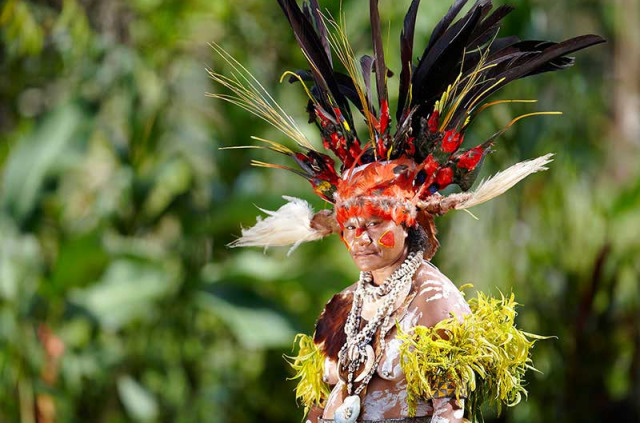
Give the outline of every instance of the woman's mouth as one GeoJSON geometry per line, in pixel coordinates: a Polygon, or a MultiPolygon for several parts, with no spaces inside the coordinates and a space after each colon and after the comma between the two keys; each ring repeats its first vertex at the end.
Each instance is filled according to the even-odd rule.
{"type": "Polygon", "coordinates": [[[366,257],[376,255],[376,252],[374,251],[365,251],[363,252],[358,252],[353,254],[355,258],[356,257],[366,257]]]}

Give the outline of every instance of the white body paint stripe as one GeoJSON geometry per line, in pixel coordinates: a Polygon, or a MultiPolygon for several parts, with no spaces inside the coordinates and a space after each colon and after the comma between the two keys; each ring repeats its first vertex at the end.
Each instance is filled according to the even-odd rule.
{"type": "Polygon", "coordinates": [[[434,295],[426,299],[426,302],[429,302],[437,300],[443,298],[443,295],[441,294],[434,294],[434,295]]]}

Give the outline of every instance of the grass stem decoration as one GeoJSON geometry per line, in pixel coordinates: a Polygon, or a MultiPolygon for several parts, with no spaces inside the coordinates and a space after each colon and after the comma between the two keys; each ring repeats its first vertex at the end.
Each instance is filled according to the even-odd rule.
{"type": "Polygon", "coordinates": [[[410,416],[415,415],[417,400],[421,398],[433,398],[439,396],[435,388],[445,381],[454,387],[452,395],[458,398],[466,397],[467,414],[472,422],[482,421],[480,406],[486,401],[495,404],[500,412],[502,405],[515,406],[527,393],[523,383],[526,370],[534,370],[529,352],[537,340],[547,338],[519,330],[515,325],[516,303],[512,293],[509,297],[493,298],[480,293],[469,302],[472,312],[461,321],[454,316],[440,322],[433,327],[418,326],[406,332],[399,329],[399,337],[403,342],[400,348],[401,366],[407,379],[408,401],[410,416]]]}

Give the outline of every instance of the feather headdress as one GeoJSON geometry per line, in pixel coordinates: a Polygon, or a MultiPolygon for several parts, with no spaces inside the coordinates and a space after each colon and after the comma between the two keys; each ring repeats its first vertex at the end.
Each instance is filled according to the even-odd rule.
{"type": "MultiPolygon", "coordinates": [[[[420,214],[441,214],[450,209],[468,208],[500,195],[529,174],[545,169],[551,155],[515,165],[483,183],[472,193],[467,193],[474,183],[484,159],[498,137],[519,119],[548,112],[531,113],[514,119],[505,127],[473,148],[461,148],[469,124],[486,108],[509,100],[484,103],[488,97],[512,81],[529,76],[569,68],[575,61],[569,54],[605,41],[597,35],[584,35],[560,42],[520,40],[516,37],[498,37],[501,21],[514,9],[510,6],[493,7],[491,0],[477,0],[464,15],[456,20],[468,0],[456,0],[434,29],[426,47],[419,56],[414,53],[414,31],[420,0],[413,0],[406,15],[400,39],[401,65],[398,100],[393,127],[386,79],[392,75],[385,62],[377,0],[369,0],[373,56],[356,57],[346,37],[344,26],[322,13],[317,0],[305,1],[301,9],[295,0],[278,0],[310,68],[287,73],[290,83],[301,83],[309,98],[307,109],[310,121],[316,124],[327,154],[316,150],[288,116],[250,73],[216,44],[212,47],[235,69],[232,78],[210,71],[210,76],[233,93],[212,95],[240,106],[269,122],[298,143],[301,151],[294,151],[281,144],[265,140],[266,148],[288,156],[298,165],[297,169],[260,162],[252,163],[258,166],[285,168],[309,180],[316,194],[335,206],[335,218],[340,226],[350,217],[375,214],[411,226],[423,221],[420,214]],[[367,134],[357,134],[354,123],[354,113],[360,113],[366,122],[367,134]],[[437,193],[453,183],[464,192],[443,197],[437,193]],[[346,73],[335,69],[335,59],[340,62],[346,73]],[[375,81],[375,95],[372,91],[372,76],[375,81]]],[[[233,245],[281,245],[285,237],[276,233],[283,221],[283,216],[295,208],[301,224],[301,238],[290,243],[319,238],[329,233],[323,225],[314,225],[311,209],[300,210],[304,203],[293,201],[248,230],[233,245]]]]}

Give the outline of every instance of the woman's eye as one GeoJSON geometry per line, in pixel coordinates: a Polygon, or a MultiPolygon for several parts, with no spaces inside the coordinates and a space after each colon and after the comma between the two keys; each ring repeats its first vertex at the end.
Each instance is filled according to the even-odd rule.
{"type": "Polygon", "coordinates": [[[369,227],[373,227],[378,225],[378,222],[374,221],[372,222],[370,222],[366,225],[369,227]]]}
{"type": "Polygon", "coordinates": [[[347,228],[345,229],[350,230],[355,230],[355,226],[353,225],[349,225],[345,227],[347,228]]]}

